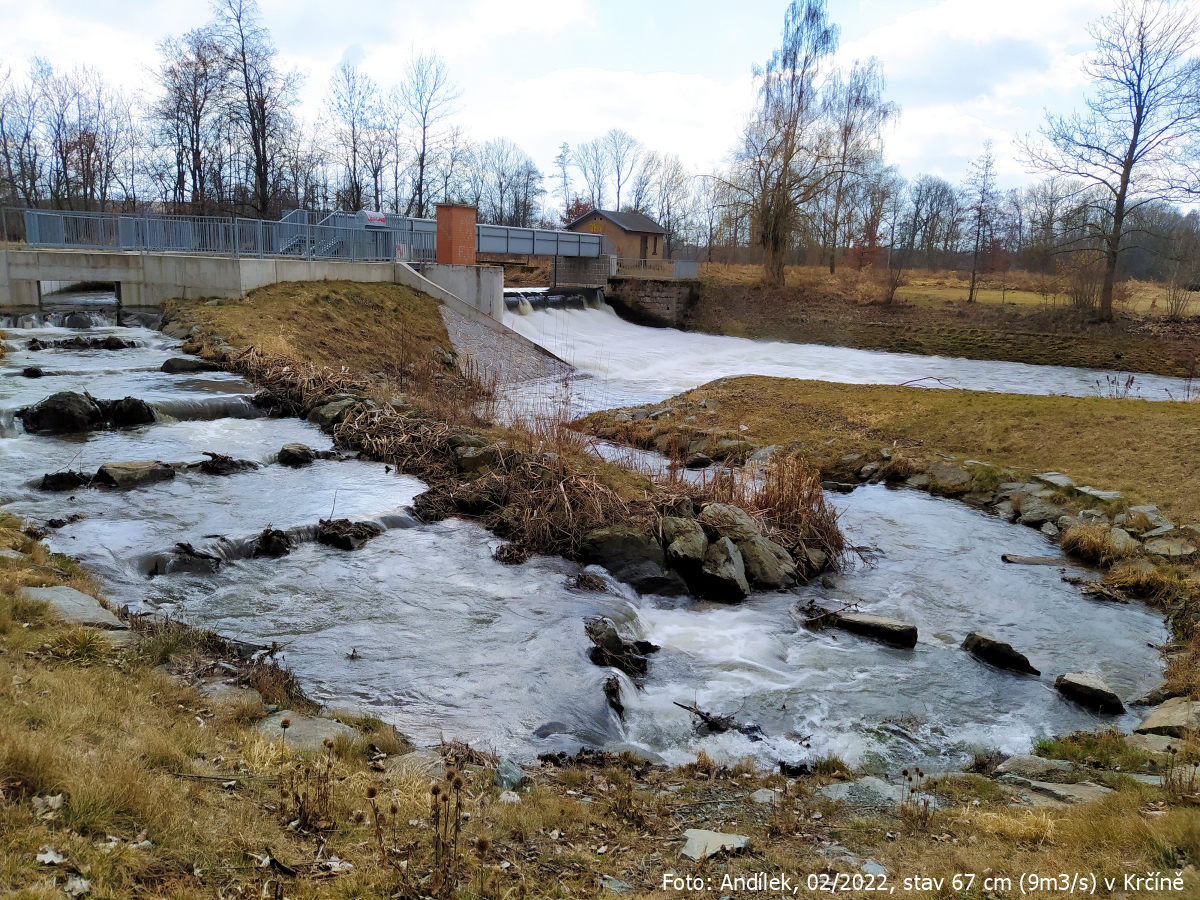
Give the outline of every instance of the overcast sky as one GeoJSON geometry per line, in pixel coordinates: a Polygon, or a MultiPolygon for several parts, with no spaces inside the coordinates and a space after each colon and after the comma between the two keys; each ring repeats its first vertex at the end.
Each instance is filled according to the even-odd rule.
{"type": "MultiPolygon", "coordinates": [[[[580,143],[613,127],[623,127],[655,150],[677,153],[693,171],[712,171],[725,159],[754,100],[752,66],[768,59],[781,30],[785,0],[419,0],[322,0],[261,0],[262,12],[285,64],[305,74],[301,113],[313,120],[320,114],[333,67],[344,57],[356,61],[381,85],[396,83],[413,51],[435,50],[444,57],[461,92],[456,118],[476,140],[507,136],[527,150],[547,173],[560,142],[580,143]]],[[[1010,186],[1026,180],[1012,145],[1014,135],[1037,129],[1046,109],[1065,111],[1080,101],[1080,60],[1091,47],[1085,24],[1112,8],[1109,0],[829,0],[830,16],[842,29],[840,56],[845,62],[876,55],[886,71],[889,98],[902,105],[902,116],[887,138],[887,156],[908,178],[925,171],[959,181],[987,138],[993,139],[1003,183],[1010,186]]],[[[209,19],[209,5],[191,0],[0,0],[0,56],[5,64],[24,70],[28,56],[41,55],[63,69],[85,62],[131,91],[150,91],[157,42],[166,34],[186,31],[209,19]]]]}

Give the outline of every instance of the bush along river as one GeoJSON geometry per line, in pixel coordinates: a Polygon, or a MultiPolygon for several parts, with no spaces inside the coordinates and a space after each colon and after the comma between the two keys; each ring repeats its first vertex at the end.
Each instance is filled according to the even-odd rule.
{"type": "MultiPolygon", "coordinates": [[[[157,610],[249,643],[278,645],[311,697],[334,707],[362,707],[422,742],[453,738],[523,757],[586,746],[633,747],[678,764],[702,750],[724,761],[750,756],[766,767],[837,754],[850,763],[890,770],[917,759],[928,769],[961,765],[977,747],[1027,753],[1034,738],[1110,723],[1129,729],[1137,714],[1100,712],[1054,690],[1057,675],[1089,671],[1125,700],[1143,695],[1162,679],[1156,648],[1166,637],[1161,615],[1137,603],[1113,604],[1086,596],[1063,575],[1088,576],[1039,533],[948,499],[875,485],[832,497],[850,544],[866,549],[839,571],[792,590],[756,592],[734,605],[637,592],[593,566],[603,590],[589,589],[575,562],[536,556],[516,566],[492,558],[502,541],[475,524],[453,518],[424,524],[411,511],[423,482],[337,451],[317,423],[264,416],[247,381],[180,355],[179,343],[144,325],[122,325],[94,310],[83,319],[37,316],[4,322],[8,352],[0,365],[0,503],[45,530],[51,549],[73,555],[98,576],[109,599],[137,610],[157,610]],[[636,687],[627,674],[591,663],[585,619],[606,616],[624,638],[658,645],[636,687]],[[917,637],[886,640],[847,627],[808,629],[797,608],[841,609],[861,602],[861,612],[915,626],[917,637]],[[56,412],[84,423],[82,432],[58,433],[54,420],[16,415],[55,393],[86,391],[97,402],[56,412]],[[960,648],[971,632],[1008,642],[1039,674],[997,668],[960,648]],[[686,706],[728,718],[735,727],[699,728],[686,706]],[[1012,566],[1000,553],[1052,557],[1054,565],[1012,566]],[[612,677],[621,681],[622,719],[605,699],[612,677]],[[319,522],[344,519],[359,529],[332,533],[319,522]]],[[[650,402],[729,373],[760,370],[765,357],[760,343],[634,327],[601,310],[540,311],[513,319],[513,326],[580,367],[573,392],[576,409],[650,402]]],[[[1072,390],[1057,368],[940,359],[938,375],[1005,390],[1072,390]]],[[[930,373],[930,366],[889,369],[898,355],[870,354],[880,381],[930,373]]],[[[511,391],[513,405],[554,389],[535,385],[511,391]]],[[[807,351],[780,345],[796,367],[807,351]]]]}

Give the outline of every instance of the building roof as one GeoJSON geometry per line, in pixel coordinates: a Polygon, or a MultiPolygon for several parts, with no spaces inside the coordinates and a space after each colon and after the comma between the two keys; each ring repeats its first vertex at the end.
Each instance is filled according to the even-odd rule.
{"type": "Polygon", "coordinates": [[[571,230],[593,213],[597,214],[609,220],[626,232],[638,233],[665,234],[665,229],[648,217],[638,212],[621,212],[593,209],[567,226],[567,230],[571,230]]]}

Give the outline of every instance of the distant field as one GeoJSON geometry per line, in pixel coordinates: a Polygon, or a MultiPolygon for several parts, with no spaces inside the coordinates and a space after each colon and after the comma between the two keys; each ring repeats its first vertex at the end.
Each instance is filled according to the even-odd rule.
{"type": "MultiPolygon", "coordinates": [[[[1009,272],[1004,282],[997,276],[989,275],[982,278],[977,286],[976,302],[985,305],[1009,305],[1052,309],[1070,306],[1070,298],[1062,293],[1043,293],[1042,277],[1028,271],[1009,272]]],[[[785,273],[788,287],[808,287],[839,295],[847,301],[870,302],[880,298],[880,272],[843,269],[831,277],[825,267],[809,266],[790,266],[785,273]]],[[[958,272],[915,270],[906,276],[905,283],[897,291],[896,300],[918,306],[937,306],[966,302],[969,288],[969,276],[958,272]]],[[[1165,291],[1161,285],[1149,282],[1129,281],[1122,285],[1126,299],[1117,303],[1118,309],[1137,314],[1161,314],[1165,312],[1165,291]]],[[[760,282],[762,275],[761,265],[704,263],[700,267],[700,276],[719,283],[745,285],[760,282]]],[[[1200,310],[1199,297],[1192,311],[1200,310]]]]}

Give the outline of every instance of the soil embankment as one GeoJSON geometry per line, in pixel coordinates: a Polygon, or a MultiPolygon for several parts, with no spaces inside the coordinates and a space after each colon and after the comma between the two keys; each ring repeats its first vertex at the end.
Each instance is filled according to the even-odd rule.
{"type": "Polygon", "coordinates": [[[1069,366],[1187,377],[1200,374],[1200,321],[1193,317],[1173,321],[1150,311],[1119,310],[1112,323],[1097,322],[1093,314],[1062,304],[1048,302],[1029,292],[1008,292],[1023,302],[964,302],[958,294],[914,289],[888,304],[877,300],[881,288],[873,281],[851,275],[836,278],[809,270],[790,270],[786,287],[767,287],[750,277],[749,267],[716,267],[701,278],[697,298],[678,323],[685,329],[718,334],[920,354],[1069,366]]]}

